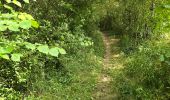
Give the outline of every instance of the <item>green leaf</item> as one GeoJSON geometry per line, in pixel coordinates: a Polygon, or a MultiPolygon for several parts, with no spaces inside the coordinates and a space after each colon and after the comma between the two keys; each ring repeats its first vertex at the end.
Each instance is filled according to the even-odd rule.
{"type": "Polygon", "coordinates": [[[34,19],[31,15],[26,13],[22,13],[26,18],[26,19],[30,20],[34,20],[34,19]]]}
{"type": "Polygon", "coordinates": [[[0,26],[0,31],[4,31],[7,30],[7,26],[1,25],[0,26]]]}
{"type": "Polygon", "coordinates": [[[59,53],[59,48],[55,47],[53,49],[52,47],[49,51],[49,53],[51,56],[58,57],[59,53]]]}
{"type": "Polygon", "coordinates": [[[4,54],[5,52],[4,48],[2,47],[0,47],[0,54],[4,54]]]}
{"type": "Polygon", "coordinates": [[[38,28],[39,26],[38,22],[33,20],[32,19],[31,23],[33,27],[38,28]]]}
{"type": "Polygon", "coordinates": [[[11,0],[4,0],[8,3],[11,3],[11,0]]]}
{"type": "Polygon", "coordinates": [[[7,27],[9,28],[8,29],[12,31],[20,31],[19,28],[19,26],[15,25],[17,26],[12,25],[7,27]]]}
{"type": "Polygon", "coordinates": [[[16,5],[20,7],[22,7],[21,3],[19,1],[15,0],[11,1],[16,5]]]}
{"type": "Polygon", "coordinates": [[[4,97],[0,97],[0,100],[5,100],[5,98],[4,97]]]}
{"type": "Polygon", "coordinates": [[[14,31],[20,31],[19,28],[19,24],[18,23],[11,20],[5,21],[7,23],[5,23],[8,27],[9,30],[14,31]]]}
{"type": "Polygon", "coordinates": [[[24,20],[34,20],[34,19],[30,14],[24,13],[20,13],[18,16],[19,19],[24,20]]]}
{"type": "Polygon", "coordinates": [[[170,57],[170,52],[168,52],[164,55],[168,58],[170,57]]]}
{"type": "Polygon", "coordinates": [[[13,20],[4,20],[4,22],[3,23],[9,26],[19,26],[19,24],[13,20]]]}
{"type": "Polygon", "coordinates": [[[29,20],[25,20],[21,21],[19,25],[20,25],[21,28],[25,29],[29,29],[31,26],[31,21],[29,20]]]}
{"type": "Polygon", "coordinates": [[[170,9],[170,4],[166,4],[168,5],[164,5],[165,8],[170,9]]]}
{"type": "Polygon", "coordinates": [[[8,19],[15,17],[13,14],[5,13],[1,15],[3,18],[8,19]]]}
{"type": "Polygon", "coordinates": [[[13,9],[13,8],[5,4],[4,3],[4,7],[7,9],[8,9],[12,11],[13,9]]]}
{"type": "Polygon", "coordinates": [[[161,62],[165,61],[164,55],[160,55],[160,61],[163,61],[161,62]]]}
{"type": "Polygon", "coordinates": [[[169,66],[170,64],[170,62],[169,61],[165,61],[165,64],[166,62],[169,66]]]}
{"type": "Polygon", "coordinates": [[[0,58],[1,56],[4,60],[5,59],[9,60],[9,55],[5,54],[7,55],[0,55],[0,58]]]}
{"type": "Polygon", "coordinates": [[[22,20],[26,20],[26,18],[23,14],[19,14],[18,17],[18,18],[22,20]]]}
{"type": "Polygon", "coordinates": [[[49,47],[46,45],[41,45],[40,47],[39,45],[37,49],[40,50],[38,51],[46,54],[50,53],[49,52],[49,47]]]}
{"type": "Polygon", "coordinates": [[[21,57],[23,56],[23,55],[19,53],[16,53],[11,55],[11,60],[14,61],[19,62],[21,57]]]}
{"type": "Polygon", "coordinates": [[[12,52],[14,48],[12,47],[0,47],[0,54],[7,54],[12,52]]]}
{"type": "Polygon", "coordinates": [[[5,53],[11,53],[14,49],[14,47],[13,46],[9,46],[4,48],[5,49],[5,53]]]}
{"type": "Polygon", "coordinates": [[[7,21],[2,20],[4,21],[0,20],[0,24],[1,26],[7,23],[5,22],[7,21]]]}
{"type": "Polygon", "coordinates": [[[66,54],[66,52],[63,48],[59,48],[59,53],[62,54],[66,54]]]}
{"type": "Polygon", "coordinates": [[[35,44],[27,43],[25,44],[27,45],[25,45],[27,49],[35,50],[36,49],[36,45],[35,44]]]}
{"type": "Polygon", "coordinates": [[[29,0],[22,0],[26,3],[29,3],[29,0]]]}
{"type": "Polygon", "coordinates": [[[20,31],[19,28],[19,24],[16,22],[12,20],[5,20],[4,23],[5,24],[7,25],[9,30],[14,31],[20,31]]]}

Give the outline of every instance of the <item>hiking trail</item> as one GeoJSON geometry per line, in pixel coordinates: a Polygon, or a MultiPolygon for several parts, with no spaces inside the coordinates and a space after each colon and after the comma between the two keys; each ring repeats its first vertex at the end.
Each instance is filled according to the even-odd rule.
{"type": "Polygon", "coordinates": [[[110,70],[114,70],[115,67],[117,67],[116,60],[119,56],[119,50],[117,44],[119,43],[119,39],[116,39],[115,36],[110,36],[107,34],[103,34],[103,39],[105,46],[105,54],[103,62],[103,67],[101,73],[99,73],[98,79],[97,86],[95,90],[95,92],[93,96],[94,100],[118,100],[117,94],[113,92],[111,81],[113,81],[111,76],[107,73],[109,69],[110,70]]]}

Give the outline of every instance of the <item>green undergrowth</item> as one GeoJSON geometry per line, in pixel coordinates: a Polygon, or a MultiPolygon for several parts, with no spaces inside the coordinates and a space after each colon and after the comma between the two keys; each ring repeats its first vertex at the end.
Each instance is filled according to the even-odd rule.
{"type": "Polygon", "coordinates": [[[111,72],[110,72],[113,77],[113,89],[118,91],[116,92],[118,92],[120,96],[120,100],[167,100],[170,98],[169,94],[170,92],[169,88],[170,86],[169,75],[170,61],[169,57],[170,52],[169,39],[169,35],[165,34],[158,37],[161,37],[159,38],[154,38],[145,42],[138,46],[136,51],[134,52],[133,52],[123,59],[122,59],[124,63],[123,62],[124,67],[120,69],[115,70],[111,72]]]}
{"type": "Polygon", "coordinates": [[[38,93],[39,98],[45,100],[78,100],[85,99],[87,100],[91,98],[92,92],[94,88],[95,87],[97,74],[101,67],[101,59],[96,57],[95,55],[91,53],[87,53],[86,55],[79,54],[77,58],[77,55],[76,57],[70,56],[72,57],[64,57],[63,60],[64,58],[63,64],[64,68],[61,68],[61,70],[57,72],[55,69],[48,73],[48,78],[50,79],[44,80],[39,80],[35,85],[35,89],[40,89],[42,93],[38,93]]]}
{"type": "Polygon", "coordinates": [[[104,57],[105,51],[103,39],[102,34],[105,34],[99,31],[95,31],[95,32],[92,33],[94,34],[90,34],[90,36],[93,40],[94,44],[94,48],[95,54],[101,57],[104,57]]]}
{"type": "MultiPolygon", "coordinates": [[[[60,66],[59,68],[51,67],[46,69],[45,72],[45,78],[38,78],[38,80],[33,84],[32,91],[36,91],[31,93],[33,94],[26,98],[26,100],[73,100],[88,100],[92,99],[92,93],[96,85],[98,73],[99,73],[102,67],[102,57],[98,56],[97,52],[95,52],[95,49],[91,48],[83,48],[85,49],[77,50],[78,51],[74,54],[68,54],[59,58],[60,66]]],[[[93,46],[96,48],[99,46],[95,45],[93,46]]],[[[104,48],[102,45],[101,49],[105,49],[104,48]]],[[[103,41],[99,42],[102,43],[103,43],[103,41]]]]}

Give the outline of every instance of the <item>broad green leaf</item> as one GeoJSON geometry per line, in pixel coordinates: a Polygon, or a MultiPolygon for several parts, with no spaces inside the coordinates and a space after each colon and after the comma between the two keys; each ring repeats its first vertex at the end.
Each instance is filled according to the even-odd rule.
{"type": "Polygon", "coordinates": [[[33,27],[38,28],[39,26],[38,22],[33,20],[31,22],[33,27]]]}
{"type": "Polygon", "coordinates": [[[6,55],[0,55],[0,58],[1,56],[4,60],[5,59],[9,60],[9,55],[5,54],[6,55]]]}
{"type": "Polygon", "coordinates": [[[4,31],[7,30],[7,26],[1,25],[0,26],[0,31],[4,31]]]}
{"type": "Polygon", "coordinates": [[[28,29],[31,28],[31,21],[29,20],[25,20],[21,21],[19,25],[20,25],[20,27],[24,29],[28,29]]]}
{"type": "Polygon", "coordinates": [[[0,54],[4,54],[11,53],[12,52],[14,48],[12,47],[0,47],[0,54]]]}
{"type": "Polygon", "coordinates": [[[163,6],[166,7],[164,8],[170,9],[170,4],[168,5],[168,4],[163,6]]]}
{"type": "Polygon", "coordinates": [[[19,31],[19,24],[16,22],[12,20],[5,20],[4,23],[5,24],[7,25],[9,30],[14,31],[19,31]]]}
{"type": "Polygon", "coordinates": [[[13,20],[4,20],[4,24],[5,24],[9,26],[19,26],[19,24],[13,20]]]}
{"type": "Polygon", "coordinates": [[[20,31],[19,28],[19,26],[18,26],[10,25],[12,26],[8,26],[8,29],[12,31],[20,31]]]}
{"type": "Polygon", "coordinates": [[[24,13],[23,13],[26,18],[26,19],[30,20],[34,20],[34,19],[30,14],[24,13]]]}
{"type": "Polygon", "coordinates": [[[41,45],[40,47],[39,45],[37,49],[40,50],[38,51],[46,54],[50,53],[49,52],[49,47],[46,45],[41,45]]]}
{"type": "Polygon", "coordinates": [[[11,60],[14,61],[19,62],[21,57],[23,56],[23,55],[19,53],[14,53],[16,54],[11,54],[11,60]]]}
{"type": "Polygon", "coordinates": [[[4,3],[4,7],[7,9],[8,9],[12,11],[13,9],[13,8],[5,4],[4,3]]]}
{"type": "Polygon", "coordinates": [[[169,65],[170,65],[170,62],[168,61],[164,61],[169,65]]]}
{"type": "Polygon", "coordinates": [[[27,43],[25,44],[27,45],[25,45],[27,49],[35,50],[36,49],[36,45],[35,44],[27,43]]]}
{"type": "Polygon", "coordinates": [[[26,3],[29,3],[29,0],[22,0],[26,3]]]}
{"type": "Polygon", "coordinates": [[[10,19],[11,18],[15,17],[14,16],[13,14],[5,13],[1,15],[1,17],[10,19]]]}
{"type": "Polygon", "coordinates": [[[37,43],[35,43],[35,45],[40,46],[43,44],[37,43]]]}
{"type": "Polygon", "coordinates": [[[170,57],[170,52],[169,52],[164,55],[168,58],[170,57]]]}
{"type": "Polygon", "coordinates": [[[6,52],[4,47],[0,47],[0,54],[6,54],[6,52]]]}
{"type": "Polygon", "coordinates": [[[18,17],[18,18],[22,20],[26,20],[26,18],[23,14],[19,14],[18,17]]]}
{"type": "Polygon", "coordinates": [[[7,53],[11,53],[14,49],[14,47],[13,46],[9,46],[4,48],[6,54],[7,53]]]}
{"type": "Polygon", "coordinates": [[[62,54],[66,54],[66,52],[63,48],[59,48],[59,53],[62,54]]]}
{"type": "Polygon", "coordinates": [[[11,1],[16,5],[20,7],[22,7],[21,3],[19,1],[15,0],[11,1]]]}
{"type": "Polygon", "coordinates": [[[11,0],[4,0],[8,3],[11,3],[11,0]]]}
{"type": "Polygon", "coordinates": [[[4,25],[6,22],[7,21],[1,20],[0,21],[0,25],[4,25]]]}
{"type": "Polygon", "coordinates": [[[55,47],[53,48],[52,48],[49,50],[49,54],[52,56],[58,57],[59,53],[59,48],[55,47]]]}
{"type": "Polygon", "coordinates": [[[34,20],[34,19],[30,14],[24,13],[20,13],[18,16],[19,19],[24,20],[34,20]]]}
{"type": "Polygon", "coordinates": [[[164,55],[160,55],[160,59],[159,57],[160,61],[165,61],[164,55]]]}
{"type": "Polygon", "coordinates": [[[5,98],[1,97],[0,96],[0,100],[5,100],[5,98]]]}

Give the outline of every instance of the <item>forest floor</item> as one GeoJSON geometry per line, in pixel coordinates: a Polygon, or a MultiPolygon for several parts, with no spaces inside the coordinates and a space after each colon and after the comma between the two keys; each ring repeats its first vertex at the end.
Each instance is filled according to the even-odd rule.
{"type": "Polygon", "coordinates": [[[103,34],[103,39],[105,46],[105,54],[103,62],[103,67],[101,71],[101,73],[99,73],[98,80],[95,92],[93,96],[94,98],[94,100],[118,100],[118,96],[116,92],[114,91],[112,87],[113,87],[112,81],[114,81],[112,77],[109,73],[111,71],[121,67],[122,66],[121,63],[120,64],[118,60],[120,57],[119,43],[119,39],[118,39],[114,36],[112,36],[108,34],[103,34]]]}

